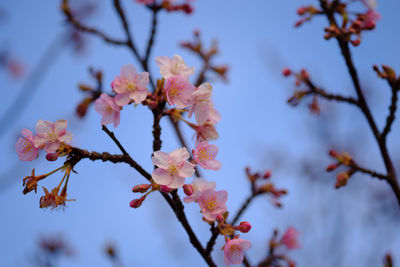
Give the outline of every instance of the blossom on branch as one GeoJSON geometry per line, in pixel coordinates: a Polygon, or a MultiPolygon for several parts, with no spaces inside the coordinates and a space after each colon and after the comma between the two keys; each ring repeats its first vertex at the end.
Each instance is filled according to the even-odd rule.
{"type": "Polygon", "coordinates": [[[207,83],[203,83],[192,93],[190,101],[190,106],[188,116],[191,117],[193,113],[195,114],[196,122],[201,125],[208,121],[213,124],[215,124],[221,119],[220,115],[218,111],[214,109],[212,100],[211,99],[212,88],[211,84],[207,83]]]}
{"type": "Polygon", "coordinates": [[[167,186],[174,189],[182,187],[185,181],[185,178],[190,177],[194,174],[194,169],[195,165],[187,161],[190,157],[190,155],[186,148],[180,148],[169,153],[170,154],[160,151],[155,151],[152,160],[153,164],[158,167],[153,171],[152,176],[153,180],[158,184],[167,186]]]}
{"type": "Polygon", "coordinates": [[[102,116],[101,122],[102,126],[110,123],[114,123],[114,127],[118,127],[120,120],[120,111],[122,108],[116,104],[115,99],[104,93],[95,101],[95,102],[94,106],[96,111],[102,116]]]}
{"type": "Polygon", "coordinates": [[[214,189],[216,187],[216,183],[213,181],[209,182],[203,178],[195,178],[192,182],[193,192],[191,195],[184,198],[184,202],[188,203],[191,202],[197,202],[203,191],[210,189],[214,189]]]}
{"type": "Polygon", "coordinates": [[[185,63],[181,56],[175,54],[171,59],[166,56],[161,56],[156,58],[156,64],[160,69],[160,73],[163,78],[167,79],[174,76],[183,76],[187,77],[193,75],[195,71],[195,67],[188,67],[185,63]]]}
{"type": "Polygon", "coordinates": [[[215,221],[218,215],[219,215],[223,214],[226,210],[227,208],[225,203],[226,203],[228,195],[227,191],[224,190],[216,191],[213,189],[210,189],[203,191],[199,198],[198,197],[198,202],[204,219],[208,221],[215,221]]]}
{"type": "Polygon", "coordinates": [[[281,238],[280,243],[287,247],[287,249],[295,249],[300,248],[300,245],[298,241],[298,238],[300,234],[294,227],[289,227],[281,238]]]}
{"type": "Polygon", "coordinates": [[[35,146],[34,141],[34,137],[33,133],[29,130],[24,128],[21,132],[23,137],[18,139],[17,143],[15,145],[16,150],[18,154],[19,159],[22,161],[31,161],[37,158],[39,152],[39,148],[35,146]]]}
{"type": "Polygon", "coordinates": [[[249,249],[251,248],[251,244],[249,241],[236,237],[232,239],[227,239],[227,240],[223,248],[224,252],[224,260],[225,264],[229,266],[231,264],[241,264],[244,258],[244,252],[249,249]]]}
{"type": "Polygon", "coordinates": [[[34,143],[35,147],[42,148],[48,153],[54,152],[59,148],[62,143],[70,143],[72,140],[72,133],[66,130],[67,126],[67,120],[58,120],[54,123],[47,121],[39,120],[36,125],[36,136],[34,139],[34,143]]]}
{"type": "Polygon", "coordinates": [[[195,150],[193,152],[193,156],[197,164],[199,164],[202,168],[207,169],[215,170],[219,170],[221,166],[221,163],[217,160],[215,158],[218,152],[218,147],[214,145],[210,144],[209,145],[207,141],[203,141],[198,143],[195,150]]]}
{"type": "Polygon", "coordinates": [[[127,64],[122,67],[120,72],[120,76],[115,77],[111,85],[113,91],[117,94],[115,97],[115,101],[119,106],[123,106],[127,104],[132,100],[137,104],[138,104],[145,100],[148,92],[146,87],[149,82],[149,73],[147,72],[138,73],[135,67],[131,64],[127,64]]]}
{"type": "Polygon", "coordinates": [[[186,76],[177,75],[179,76],[173,76],[168,78],[165,83],[164,91],[167,97],[167,100],[170,105],[175,105],[181,109],[187,107],[189,104],[191,95],[195,89],[194,84],[193,86],[186,76]]]}

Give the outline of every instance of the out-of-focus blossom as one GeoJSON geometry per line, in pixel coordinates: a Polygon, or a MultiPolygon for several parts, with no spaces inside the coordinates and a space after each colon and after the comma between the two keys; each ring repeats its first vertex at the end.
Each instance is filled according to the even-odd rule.
{"type": "Polygon", "coordinates": [[[154,0],[133,0],[136,2],[140,4],[144,4],[147,5],[152,4],[156,1],[154,0]]]}
{"type": "Polygon", "coordinates": [[[184,198],[184,202],[188,203],[191,202],[197,202],[199,198],[203,191],[210,189],[214,189],[216,187],[216,183],[213,181],[209,182],[207,181],[203,178],[195,178],[192,182],[193,192],[191,195],[184,198]]]}
{"type": "Polygon", "coordinates": [[[183,76],[187,77],[194,74],[195,68],[193,67],[188,67],[185,63],[181,56],[175,54],[171,59],[166,56],[161,56],[156,58],[156,63],[157,65],[160,69],[160,73],[163,78],[167,79],[174,76],[183,76]]]}
{"type": "Polygon", "coordinates": [[[208,123],[206,123],[202,125],[198,125],[195,130],[196,132],[196,142],[206,141],[210,141],[218,139],[219,137],[218,133],[215,128],[213,124],[206,122],[208,123]]]}
{"type": "Polygon", "coordinates": [[[221,165],[221,163],[217,160],[215,158],[218,152],[218,147],[214,145],[210,144],[209,145],[207,141],[203,141],[198,143],[193,153],[193,156],[195,160],[202,168],[207,169],[216,170],[220,169],[221,165]]]}
{"type": "Polygon", "coordinates": [[[188,78],[184,76],[179,75],[177,76],[173,76],[167,79],[165,83],[164,91],[167,97],[167,100],[170,105],[175,105],[181,109],[187,107],[189,104],[191,95],[195,89],[194,85],[192,85],[188,78]]]}
{"type": "Polygon", "coordinates": [[[244,258],[244,252],[251,248],[251,244],[249,241],[241,239],[242,238],[235,238],[233,239],[228,239],[225,244],[223,248],[224,250],[224,260],[225,264],[229,266],[231,264],[241,264],[244,258]]]}
{"type": "Polygon", "coordinates": [[[111,84],[113,91],[116,92],[115,101],[119,106],[123,106],[127,104],[132,100],[137,104],[141,103],[146,97],[148,92],[146,87],[149,82],[149,72],[143,72],[138,74],[136,69],[132,64],[127,64],[121,68],[120,75],[116,77],[111,84]]]}
{"type": "Polygon", "coordinates": [[[27,129],[23,129],[21,132],[23,137],[18,139],[17,143],[15,145],[16,150],[18,154],[19,159],[22,161],[31,161],[37,158],[39,152],[39,148],[36,147],[34,143],[34,137],[31,131],[27,129]]]}
{"type": "Polygon", "coordinates": [[[220,115],[217,110],[214,109],[212,99],[211,101],[212,86],[208,83],[203,83],[192,93],[190,101],[190,105],[189,112],[188,116],[191,117],[194,112],[197,123],[201,125],[208,121],[213,124],[217,123],[220,119],[220,115]]]}
{"type": "Polygon", "coordinates": [[[223,214],[226,210],[227,208],[225,203],[226,203],[228,195],[227,191],[224,190],[216,191],[213,189],[208,189],[204,191],[203,191],[198,199],[198,202],[201,209],[201,211],[205,220],[210,221],[215,221],[217,216],[223,214]]]}
{"type": "Polygon", "coordinates": [[[53,209],[58,207],[59,206],[65,206],[65,202],[68,201],[75,201],[72,199],[66,199],[67,195],[66,191],[66,187],[61,191],[60,195],[58,195],[59,191],[59,187],[54,188],[50,193],[45,187],[43,187],[44,193],[45,191],[45,196],[40,197],[40,208],[49,208],[49,207],[53,209]]]}
{"type": "Polygon", "coordinates": [[[102,116],[101,123],[101,124],[105,125],[110,123],[114,123],[114,127],[118,127],[120,120],[120,111],[122,108],[116,104],[115,99],[111,97],[104,93],[95,101],[95,102],[94,106],[96,111],[102,116]]]}
{"type": "Polygon", "coordinates": [[[67,120],[58,120],[54,123],[47,121],[39,120],[36,125],[36,136],[34,139],[34,143],[35,147],[42,148],[42,146],[47,153],[51,153],[56,151],[62,143],[70,143],[72,139],[72,133],[66,130],[67,126],[67,120]]]}
{"type": "Polygon", "coordinates": [[[189,159],[190,155],[186,148],[180,148],[169,153],[170,154],[160,151],[156,151],[152,157],[153,165],[159,167],[152,172],[152,177],[157,184],[167,186],[171,188],[177,188],[182,187],[185,181],[185,178],[190,177],[194,174],[194,169],[195,165],[186,160],[189,159]]]}
{"type": "Polygon", "coordinates": [[[287,247],[289,249],[295,249],[300,248],[300,245],[298,241],[298,238],[300,234],[294,227],[289,227],[281,238],[280,243],[287,247]]]}

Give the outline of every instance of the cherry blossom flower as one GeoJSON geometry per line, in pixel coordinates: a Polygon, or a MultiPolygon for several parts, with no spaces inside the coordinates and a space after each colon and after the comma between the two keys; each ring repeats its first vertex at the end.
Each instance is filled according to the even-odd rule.
{"type": "Polygon", "coordinates": [[[190,101],[190,98],[195,88],[191,83],[187,77],[183,76],[174,76],[169,78],[168,78],[165,83],[164,91],[167,97],[167,100],[170,105],[175,105],[180,109],[184,108],[188,106],[190,101]]]}
{"type": "Polygon", "coordinates": [[[289,249],[293,249],[300,248],[300,245],[298,241],[298,236],[301,234],[293,227],[289,227],[281,238],[280,243],[287,247],[289,249]]]}
{"type": "Polygon", "coordinates": [[[54,123],[47,121],[39,120],[36,125],[36,133],[37,135],[34,139],[34,146],[40,148],[44,147],[44,150],[48,153],[54,152],[59,148],[62,143],[70,143],[72,139],[72,133],[66,130],[67,126],[67,120],[58,120],[54,123]]]}
{"type": "Polygon", "coordinates": [[[102,116],[101,123],[101,124],[105,125],[110,123],[114,123],[114,127],[118,127],[120,120],[120,111],[122,108],[116,104],[115,100],[116,99],[111,97],[104,93],[95,101],[94,107],[95,105],[95,110],[102,116]]]}
{"type": "Polygon", "coordinates": [[[192,182],[192,184],[191,184],[194,190],[192,194],[191,195],[184,198],[184,202],[188,203],[191,202],[197,202],[203,191],[210,189],[214,189],[216,187],[216,183],[213,181],[209,182],[203,178],[195,178],[192,182]]]}
{"type": "Polygon", "coordinates": [[[146,87],[149,82],[149,72],[143,72],[138,74],[136,69],[132,64],[127,64],[121,68],[120,76],[115,77],[111,85],[114,92],[116,92],[115,101],[119,106],[123,106],[127,104],[132,100],[137,104],[141,103],[146,97],[148,92],[146,87]]]}
{"type": "Polygon", "coordinates": [[[251,243],[248,241],[237,237],[237,238],[227,240],[226,243],[223,248],[224,252],[224,260],[225,264],[229,266],[231,264],[241,264],[244,258],[244,252],[249,249],[251,248],[251,243]]]}
{"type": "Polygon", "coordinates": [[[186,148],[180,148],[169,153],[170,154],[160,151],[155,151],[152,160],[153,164],[158,167],[158,168],[153,171],[152,176],[153,180],[158,184],[167,186],[170,188],[177,188],[182,187],[185,181],[185,178],[190,177],[194,174],[194,169],[195,165],[185,160],[189,159],[190,155],[186,148]]]}
{"type": "Polygon", "coordinates": [[[34,144],[34,137],[31,131],[27,129],[23,129],[21,132],[23,137],[18,139],[18,140],[15,145],[16,150],[18,154],[19,159],[22,161],[31,161],[37,158],[39,152],[39,148],[37,148],[34,144]]]}
{"type": "Polygon", "coordinates": [[[210,141],[218,139],[219,137],[218,133],[215,128],[214,125],[208,122],[206,122],[206,123],[202,125],[198,125],[195,129],[196,133],[196,142],[206,141],[210,141]]]}
{"type": "Polygon", "coordinates": [[[175,54],[171,59],[166,56],[161,56],[156,58],[156,64],[160,69],[160,73],[163,78],[167,79],[174,76],[183,76],[187,77],[193,74],[194,74],[195,68],[193,67],[188,67],[185,63],[181,56],[175,54]]]}
{"type": "Polygon", "coordinates": [[[214,189],[208,189],[203,191],[198,199],[198,202],[201,209],[201,211],[205,220],[210,221],[215,221],[217,216],[224,213],[225,212],[227,208],[225,204],[227,200],[228,195],[227,191],[223,190],[219,191],[215,191],[214,189]]]}
{"type": "Polygon", "coordinates": [[[218,111],[214,109],[211,99],[212,86],[208,83],[203,83],[192,93],[190,101],[190,106],[188,116],[191,117],[194,112],[197,123],[201,125],[208,121],[213,124],[217,123],[220,119],[220,115],[218,111]]]}
{"type": "Polygon", "coordinates": [[[218,147],[214,145],[210,144],[209,145],[207,141],[203,141],[198,143],[195,150],[193,152],[193,156],[195,160],[202,168],[207,169],[216,170],[220,169],[221,165],[221,163],[217,160],[215,158],[218,152],[218,147]]]}

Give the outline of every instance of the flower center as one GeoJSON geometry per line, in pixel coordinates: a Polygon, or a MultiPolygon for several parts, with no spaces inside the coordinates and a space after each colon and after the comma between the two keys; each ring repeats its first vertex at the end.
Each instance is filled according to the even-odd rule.
{"type": "Polygon", "coordinates": [[[169,167],[168,171],[169,169],[169,173],[172,177],[173,176],[177,174],[179,170],[177,166],[174,164],[173,164],[169,167]]]}
{"type": "Polygon", "coordinates": [[[129,92],[135,92],[137,90],[137,86],[132,83],[128,82],[130,83],[127,83],[127,88],[129,92]]]}

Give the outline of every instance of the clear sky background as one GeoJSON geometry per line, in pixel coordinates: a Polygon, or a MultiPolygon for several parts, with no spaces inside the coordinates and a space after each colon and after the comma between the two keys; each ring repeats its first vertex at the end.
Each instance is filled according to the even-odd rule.
{"type": "MultiPolygon", "coordinates": [[[[288,189],[289,195],[283,198],[283,209],[276,209],[264,195],[253,203],[241,219],[252,222],[252,232],[241,236],[254,244],[248,255],[253,263],[258,263],[267,254],[267,243],[275,227],[283,231],[290,225],[300,230],[302,249],[288,253],[301,266],[380,266],[385,252],[392,252],[396,261],[400,263],[400,214],[389,185],[359,174],[351,179],[347,187],[334,190],[335,174],[324,174],[324,168],[333,161],[326,154],[332,148],[351,151],[361,165],[383,172],[384,167],[366,121],[354,107],[322,101],[321,117],[312,116],[304,103],[295,109],[286,104],[294,88],[293,81],[281,77],[282,67],[307,68],[316,84],[332,92],[355,95],[335,40],[326,41],[322,38],[327,19],[320,17],[296,30],[293,25],[297,19],[296,10],[300,5],[318,4],[311,0],[265,0],[235,1],[199,0],[194,2],[195,12],[191,15],[162,13],[159,18],[159,25],[151,60],[153,77],[159,77],[154,57],[180,54],[189,66],[201,66],[197,58],[179,47],[179,41],[191,40],[193,29],[200,29],[204,40],[208,43],[216,37],[221,52],[216,62],[230,65],[229,82],[212,81],[214,102],[223,117],[217,128],[221,138],[214,143],[220,148],[218,159],[223,163],[220,172],[203,171],[207,179],[216,181],[218,190],[224,189],[229,192],[228,209],[234,213],[250,193],[244,173],[245,165],[259,171],[271,169],[276,187],[288,189]]],[[[39,210],[39,199],[42,193],[22,195],[22,179],[35,167],[37,173],[46,173],[61,165],[63,161],[47,162],[42,153],[39,160],[20,163],[13,147],[22,128],[33,129],[39,119],[53,121],[68,119],[68,130],[74,134],[72,145],[91,150],[119,153],[116,146],[101,129],[100,116],[92,108],[82,121],[73,114],[83,94],[76,89],[79,82],[94,83],[87,71],[89,66],[103,70],[106,90],[110,91],[109,85],[125,63],[139,66],[128,50],[111,46],[94,37],[89,37],[86,52],[77,55],[68,44],[63,48],[61,39],[67,27],[56,0],[16,0],[0,2],[4,14],[0,24],[0,49],[8,49],[24,61],[28,72],[32,71],[48,47],[55,43],[54,63],[34,91],[24,94],[13,110],[22,109],[21,116],[1,126],[0,177],[0,255],[3,266],[28,266],[40,235],[62,234],[76,252],[75,257],[61,261],[61,266],[111,266],[103,252],[106,242],[116,243],[124,266],[205,266],[203,260],[191,246],[185,233],[168,206],[158,194],[151,194],[140,209],[132,210],[128,204],[136,196],[131,191],[132,186],[146,181],[128,166],[83,160],[75,167],[79,174],[70,176],[68,195],[78,201],[69,203],[65,210],[39,210]]],[[[398,51],[400,22],[398,18],[399,0],[378,1],[378,10],[382,17],[374,31],[364,34],[361,46],[352,50],[367,97],[381,128],[385,120],[390,90],[372,71],[372,64],[388,64],[400,73],[400,55],[398,51]]],[[[130,106],[121,111],[121,125],[116,129],[110,126],[135,160],[147,170],[151,170],[152,139],[151,134],[152,116],[147,108],[130,106]]],[[[130,1],[123,1],[137,46],[142,52],[148,35],[151,18],[147,9],[130,1]]],[[[123,33],[110,1],[94,1],[98,7],[96,13],[85,20],[87,24],[97,26],[114,37],[122,37],[123,33]]],[[[0,115],[4,114],[21,90],[25,80],[15,81],[2,71],[0,75],[1,83],[0,115]]],[[[209,237],[209,227],[201,219],[198,205],[190,204],[185,207],[191,224],[204,244],[209,237]]],[[[389,138],[389,147],[399,173],[400,123],[396,120],[389,138]]],[[[180,147],[166,119],[162,124],[163,150],[168,152],[180,147]]],[[[222,238],[219,238],[212,255],[219,266],[223,265],[222,238]]],[[[58,183],[60,177],[50,176],[42,185],[51,188],[58,183]]],[[[186,140],[191,140],[192,132],[185,127],[186,140]]]]}

